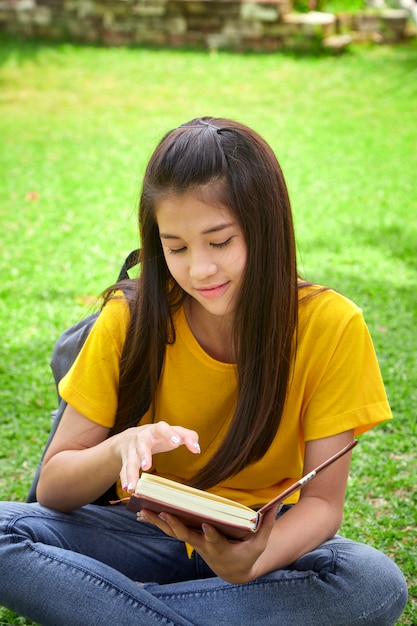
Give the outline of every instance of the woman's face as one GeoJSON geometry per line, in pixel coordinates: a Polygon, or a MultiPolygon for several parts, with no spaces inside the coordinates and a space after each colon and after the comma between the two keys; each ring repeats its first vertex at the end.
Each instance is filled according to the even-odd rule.
{"type": "Polygon", "coordinates": [[[202,196],[195,189],[181,194],[175,194],[166,196],[156,204],[155,212],[166,263],[172,276],[182,289],[198,303],[204,310],[213,315],[224,316],[234,313],[246,265],[247,249],[241,228],[235,216],[225,207],[214,205],[202,200],[202,196]]]}

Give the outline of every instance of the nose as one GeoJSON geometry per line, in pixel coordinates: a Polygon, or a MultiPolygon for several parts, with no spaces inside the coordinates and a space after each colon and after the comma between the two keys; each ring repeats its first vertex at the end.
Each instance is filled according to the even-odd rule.
{"type": "Polygon", "coordinates": [[[204,254],[200,253],[193,256],[190,263],[189,270],[190,277],[195,280],[202,281],[214,275],[217,271],[217,266],[211,259],[209,254],[204,254]]]}

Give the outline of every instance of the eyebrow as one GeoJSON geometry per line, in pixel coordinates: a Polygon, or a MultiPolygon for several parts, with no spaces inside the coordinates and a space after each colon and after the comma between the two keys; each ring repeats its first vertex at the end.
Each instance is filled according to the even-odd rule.
{"type": "MultiPolygon", "coordinates": [[[[234,223],[223,223],[225,224],[220,224],[206,230],[202,231],[201,235],[204,235],[223,231],[224,230],[235,225],[234,223]]],[[[160,233],[159,235],[161,239],[183,239],[179,236],[177,236],[172,234],[164,233],[160,233]]]]}

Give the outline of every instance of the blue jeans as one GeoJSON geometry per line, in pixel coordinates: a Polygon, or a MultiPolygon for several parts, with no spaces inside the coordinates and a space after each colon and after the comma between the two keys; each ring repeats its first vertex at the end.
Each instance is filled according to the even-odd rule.
{"type": "Polygon", "coordinates": [[[315,626],[394,625],[407,602],[407,588],[401,572],[390,559],[374,549],[337,536],[299,559],[288,568],[275,571],[247,584],[230,584],[217,577],[195,552],[189,560],[184,544],[165,535],[154,526],[136,521],[136,517],[121,505],[102,507],[90,505],[69,514],[62,514],[36,504],[0,503],[0,604],[45,626],[192,626],[239,626],[268,625],[315,626]]]}

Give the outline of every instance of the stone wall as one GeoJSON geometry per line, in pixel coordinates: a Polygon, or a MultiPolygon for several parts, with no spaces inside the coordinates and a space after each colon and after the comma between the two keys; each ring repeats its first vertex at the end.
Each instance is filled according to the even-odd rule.
{"type": "Polygon", "coordinates": [[[194,47],[210,49],[231,49],[238,50],[273,51],[286,48],[306,48],[325,46],[340,50],[350,43],[357,32],[363,37],[380,41],[399,41],[406,35],[407,12],[397,13],[391,20],[383,19],[382,14],[373,13],[370,21],[346,14],[338,16],[327,13],[312,12],[303,14],[293,12],[291,0],[0,0],[0,30],[17,36],[65,39],[109,45],[147,45],[171,47],[194,47]]]}

